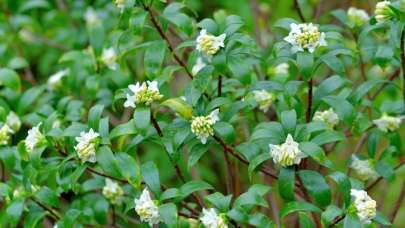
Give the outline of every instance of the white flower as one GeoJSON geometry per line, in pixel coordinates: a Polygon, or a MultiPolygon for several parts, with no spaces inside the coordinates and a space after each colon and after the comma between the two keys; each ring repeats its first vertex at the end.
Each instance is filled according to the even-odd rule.
{"type": "Polygon", "coordinates": [[[366,191],[362,190],[351,189],[350,195],[352,196],[353,200],[353,204],[356,209],[357,216],[359,217],[361,223],[364,224],[370,224],[372,219],[376,216],[376,201],[375,201],[370,197],[368,195],[366,191]]]}
{"type": "Polygon", "coordinates": [[[114,0],[114,4],[115,4],[117,8],[119,8],[121,13],[123,12],[126,6],[126,0],[114,0]]]}
{"type": "Polygon", "coordinates": [[[120,204],[122,200],[122,197],[124,193],[121,187],[115,182],[108,178],[105,180],[106,184],[103,188],[102,192],[105,197],[109,200],[110,200],[112,204],[120,204]]]}
{"type": "Polygon", "coordinates": [[[200,57],[198,58],[197,59],[196,64],[193,66],[192,71],[192,75],[195,75],[193,76],[197,75],[200,70],[206,66],[206,65],[201,57],[200,57]]]}
{"type": "Polygon", "coordinates": [[[117,70],[118,68],[117,58],[118,58],[116,53],[113,47],[111,47],[107,49],[103,49],[102,53],[101,60],[109,69],[113,70],[117,70]]]}
{"type": "Polygon", "coordinates": [[[3,145],[8,145],[8,142],[9,144],[11,138],[11,134],[13,133],[12,129],[6,124],[4,124],[0,129],[0,146],[3,145]]]}
{"type": "Polygon", "coordinates": [[[199,35],[196,40],[197,43],[196,48],[199,51],[204,53],[209,56],[215,55],[222,46],[222,49],[225,45],[224,46],[224,41],[226,37],[226,34],[222,34],[219,36],[214,36],[209,34],[208,35],[206,30],[202,28],[199,35]]]}
{"type": "Polygon", "coordinates": [[[365,23],[369,21],[369,16],[365,10],[354,8],[356,7],[350,7],[347,12],[348,18],[351,23],[356,27],[360,27],[361,26],[365,23]]]}
{"type": "Polygon", "coordinates": [[[228,227],[223,216],[217,214],[217,213],[214,208],[207,209],[203,208],[202,214],[203,214],[201,218],[200,219],[204,226],[208,228],[226,228],[228,227]]]}
{"type": "Polygon", "coordinates": [[[76,137],[75,140],[77,141],[77,145],[74,148],[78,154],[78,157],[84,162],[88,161],[93,163],[96,162],[96,148],[98,144],[99,134],[93,131],[93,129],[90,129],[89,132],[81,132],[79,137],[76,137]]]}
{"type": "Polygon", "coordinates": [[[271,93],[270,93],[265,90],[257,90],[253,92],[255,100],[259,105],[259,109],[263,111],[263,112],[267,112],[269,108],[272,104],[275,99],[275,96],[271,93]]]}
{"type": "Polygon", "coordinates": [[[280,165],[284,167],[289,166],[300,163],[302,158],[306,157],[306,156],[299,148],[299,143],[295,142],[293,138],[289,133],[284,144],[278,145],[269,144],[270,152],[271,157],[273,158],[273,162],[280,165]]]}
{"type": "Polygon", "coordinates": [[[285,75],[289,73],[289,64],[287,63],[280,63],[282,64],[278,64],[274,69],[275,74],[280,75],[285,75]]]}
{"type": "Polygon", "coordinates": [[[333,129],[339,122],[339,118],[332,108],[329,109],[324,111],[316,111],[313,118],[314,121],[320,121],[325,123],[328,127],[333,129]]]}
{"type": "Polygon", "coordinates": [[[376,4],[375,15],[375,17],[378,23],[381,23],[391,19],[394,15],[394,13],[390,7],[391,3],[390,1],[381,1],[376,4]]]}
{"type": "Polygon", "coordinates": [[[374,169],[372,162],[369,160],[361,160],[356,156],[353,155],[352,158],[352,162],[350,166],[355,172],[358,177],[363,181],[366,181],[370,179],[374,179],[374,178],[378,177],[378,174],[374,169]]]}
{"type": "Polygon", "coordinates": [[[159,212],[158,207],[155,203],[151,198],[149,191],[145,188],[142,193],[140,197],[141,198],[135,199],[135,208],[136,212],[139,216],[142,222],[148,222],[151,227],[156,224],[158,224],[160,220],[159,217],[159,212]]]}
{"type": "Polygon", "coordinates": [[[65,69],[60,71],[50,76],[47,82],[48,85],[50,89],[55,89],[60,86],[61,86],[61,79],[67,75],[69,74],[69,69],[65,69]]]}
{"type": "Polygon", "coordinates": [[[213,126],[218,120],[219,122],[219,109],[215,109],[207,116],[203,116],[193,117],[192,120],[191,125],[191,129],[192,133],[194,133],[201,142],[202,144],[206,144],[207,140],[208,137],[214,135],[214,131],[213,126]]]}
{"type": "Polygon", "coordinates": [[[402,120],[402,117],[395,117],[389,116],[385,113],[383,113],[383,114],[379,119],[373,120],[373,122],[381,131],[386,132],[390,131],[394,131],[399,128],[400,125],[402,120]]]}
{"type": "Polygon", "coordinates": [[[293,53],[297,52],[301,52],[307,49],[312,54],[318,46],[327,46],[325,38],[325,33],[319,31],[318,26],[311,24],[313,23],[305,24],[298,24],[292,23],[290,26],[291,29],[288,36],[283,39],[291,44],[293,53]]]}
{"type": "Polygon", "coordinates": [[[39,127],[41,126],[42,122],[36,126],[32,128],[28,131],[28,135],[25,140],[25,144],[28,151],[30,152],[35,148],[40,146],[44,144],[45,140],[46,140],[44,135],[40,132],[39,127]]]}
{"type": "Polygon", "coordinates": [[[88,26],[93,26],[101,24],[101,22],[96,12],[93,8],[89,7],[86,11],[84,15],[84,18],[88,26]]]}
{"type": "Polygon", "coordinates": [[[11,111],[10,111],[6,118],[6,124],[10,127],[13,132],[14,133],[15,133],[20,129],[21,125],[21,121],[17,114],[15,112],[11,111]]]}
{"type": "Polygon", "coordinates": [[[148,81],[145,83],[144,81],[141,85],[138,81],[135,85],[129,85],[129,89],[134,94],[126,94],[126,98],[127,98],[124,104],[124,107],[130,107],[135,108],[137,103],[138,104],[144,104],[148,106],[154,101],[158,101],[159,100],[164,96],[160,94],[157,81],[148,81]]]}

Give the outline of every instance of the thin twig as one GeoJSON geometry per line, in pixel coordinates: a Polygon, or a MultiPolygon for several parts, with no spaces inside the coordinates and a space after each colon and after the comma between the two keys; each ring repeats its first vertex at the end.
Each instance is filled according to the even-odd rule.
{"type": "Polygon", "coordinates": [[[294,0],[294,7],[296,10],[302,22],[306,22],[305,18],[302,12],[302,10],[299,4],[298,0],[294,0]]]}
{"type": "Polygon", "coordinates": [[[405,28],[403,28],[401,35],[401,45],[400,43],[401,51],[401,65],[402,69],[403,83],[403,96],[404,108],[405,106],[405,28]]]}
{"type": "Polygon", "coordinates": [[[392,224],[394,223],[397,213],[398,213],[403,201],[405,197],[405,180],[402,185],[402,188],[399,196],[394,207],[394,208],[391,213],[390,220],[392,224]]]}
{"type": "Polygon", "coordinates": [[[218,82],[218,89],[217,87],[218,93],[218,97],[221,97],[222,95],[222,75],[219,75],[218,82]]]}
{"type": "Polygon", "coordinates": [[[229,194],[233,193],[234,185],[234,179],[232,171],[232,165],[230,160],[229,159],[228,153],[225,150],[223,151],[226,165],[227,171],[226,185],[227,189],[227,194],[229,194]]]}
{"type": "MultiPolygon", "coordinates": [[[[381,176],[378,178],[368,186],[367,186],[365,190],[368,191],[369,191],[376,186],[379,182],[383,180],[383,177],[381,176]]],[[[394,169],[395,170],[399,169],[403,165],[405,164],[405,160],[404,160],[400,162],[401,163],[397,165],[394,169]]]]}
{"type": "Polygon", "coordinates": [[[306,118],[306,122],[309,123],[311,119],[312,106],[313,90],[313,79],[311,78],[308,82],[308,92],[307,105],[306,118]]]}
{"type": "Polygon", "coordinates": [[[48,211],[53,219],[56,221],[60,219],[61,219],[61,215],[53,209],[44,204],[36,199],[32,197],[30,199],[46,211],[48,211]]]}

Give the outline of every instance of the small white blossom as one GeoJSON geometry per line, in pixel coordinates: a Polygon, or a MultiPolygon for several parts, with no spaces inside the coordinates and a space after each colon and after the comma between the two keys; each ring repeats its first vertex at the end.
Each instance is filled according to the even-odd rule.
{"type": "Polygon", "coordinates": [[[117,8],[119,8],[121,13],[123,12],[125,8],[127,3],[126,4],[126,0],[114,0],[114,3],[117,8]]]}
{"type": "Polygon", "coordinates": [[[289,133],[284,144],[278,145],[269,144],[270,152],[271,157],[273,158],[273,162],[284,167],[289,166],[300,163],[302,158],[306,157],[304,153],[299,149],[299,143],[295,142],[293,138],[289,133]]]}
{"type": "Polygon", "coordinates": [[[39,127],[41,126],[42,122],[36,126],[28,130],[28,135],[25,140],[25,144],[28,151],[30,152],[36,148],[44,144],[45,140],[46,140],[44,135],[40,132],[39,127]]]}
{"type": "Polygon", "coordinates": [[[18,34],[20,39],[24,41],[29,43],[31,42],[35,42],[36,40],[35,36],[34,35],[29,29],[24,28],[20,30],[18,34]]]}
{"type": "Polygon", "coordinates": [[[292,23],[290,26],[291,29],[288,36],[283,39],[292,45],[292,49],[291,49],[293,53],[297,52],[301,52],[307,49],[312,54],[318,46],[327,46],[327,43],[325,39],[325,33],[319,31],[318,26],[311,24],[313,23],[305,24],[298,24],[292,23]]]}
{"type": "Polygon", "coordinates": [[[202,214],[203,214],[201,218],[200,219],[204,226],[208,228],[227,228],[228,226],[223,216],[217,214],[217,213],[214,208],[207,209],[203,208],[202,214]]]}
{"type": "Polygon", "coordinates": [[[51,89],[55,89],[60,86],[61,86],[61,79],[69,74],[69,69],[65,69],[60,71],[59,71],[54,74],[50,76],[47,82],[49,88],[51,89]]]}
{"type": "Polygon", "coordinates": [[[88,161],[93,163],[96,162],[96,148],[98,144],[99,134],[93,131],[93,129],[90,129],[89,132],[81,132],[79,137],[76,137],[75,140],[77,141],[77,145],[74,148],[78,154],[78,157],[84,162],[88,161]]]}
{"type": "Polygon", "coordinates": [[[278,64],[274,69],[275,74],[278,75],[285,75],[289,73],[289,64],[287,63],[280,63],[282,64],[278,64]]]}
{"type": "Polygon", "coordinates": [[[4,145],[8,145],[8,142],[9,144],[11,138],[11,134],[13,133],[12,129],[6,124],[4,124],[0,129],[0,146],[4,145]]]}
{"type": "Polygon", "coordinates": [[[369,180],[370,179],[376,179],[374,178],[378,177],[378,173],[375,170],[371,161],[369,160],[362,160],[358,158],[359,157],[353,155],[352,157],[352,161],[350,167],[351,168],[355,171],[356,175],[358,176],[360,180],[365,181],[369,180]]]}
{"type": "Polygon", "coordinates": [[[129,107],[136,108],[137,103],[138,104],[144,104],[148,106],[154,101],[158,101],[159,100],[164,96],[160,94],[157,81],[148,81],[145,83],[144,81],[141,85],[138,81],[135,85],[129,85],[129,90],[134,94],[126,94],[126,98],[127,98],[124,104],[124,107],[129,107]]]}
{"type": "Polygon", "coordinates": [[[313,118],[314,121],[320,121],[325,123],[328,127],[333,129],[339,122],[339,118],[332,108],[329,109],[324,111],[316,111],[313,118]]]}
{"type": "Polygon", "coordinates": [[[101,24],[101,21],[98,16],[96,12],[93,8],[89,7],[86,11],[84,15],[84,18],[88,26],[93,26],[101,24]]]}
{"type": "Polygon", "coordinates": [[[379,119],[373,120],[373,122],[381,131],[386,132],[390,131],[394,131],[398,129],[401,123],[402,119],[402,117],[394,117],[390,116],[385,113],[383,113],[383,114],[379,119]]]}
{"type": "Polygon", "coordinates": [[[376,201],[375,201],[370,197],[368,195],[366,191],[362,190],[351,189],[350,195],[352,196],[353,200],[353,204],[356,210],[357,215],[359,218],[361,223],[364,224],[370,224],[372,219],[376,216],[376,201]]]}
{"type": "Polygon", "coordinates": [[[113,204],[120,204],[122,200],[122,197],[124,193],[121,187],[115,182],[110,179],[106,179],[105,182],[106,183],[102,191],[103,195],[113,204]]]}
{"type": "Polygon", "coordinates": [[[267,112],[270,106],[271,106],[275,99],[275,96],[271,93],[270,93],[265,90],[257,90],[253,92],[255,100],[259,105],[259,109],[263,111],[263,112],[267,112]]]}
{"type": "Polygon", "coordinates": [[[141,198],[135,199],[135,210],[137,214],[138,214],[142,222],[148,222],[151,227],[156,224],[158,224],[160,220],[158,207],[154,201],[151,198],[149,191],[145,188],[142,193],[140,197],[141,198]]]}
{"type": "Polygon", "coordinates": [[[376,4],[375,13],[375,17],[378,23],[381,23],[391,19],[394,15],[394,13],[390,7],[391,3],[390,1],[381,1],[376,4]]]}
{"type": "Polygon", "coordinates": [[[194,75],[194,76],[198,74],[198,72],[206,66],[206,65],[201,57],[200,57],[198,58],[197,59],[196,64],[193,66],[192,71],[192,75],[194,75]]]}
{"type": "Polygon", "coordinates": [[[369,21],[369,16],[365,10],[354,8],[356,7],[350,7],[347,12],[348,18],[351,23],[356,27],[361,27],[361,26],[369,21]]]}
{"type": "Polygon", "coordinates": [[[15,112],[11,111],[10,111],[6,118],[6,124],[10,127],[14,134],[15,133],[20,130],[21,125],[21,121],[17,114],[15,112]]]}
{"type": "Polygon", "coordinates": [[[225,45],[224,46],[224,41],[226,37],[226,34],[221,34],[220,36],[216,36],[208,34],[206,30],[202,28],[199,35],[196,40],[197,44],[196,49],[199,51],[204,53],[209,56],[215,55],[222,46],[222,49],[225,45]]]}
{"type": "Polygon", "coordinates": [[[116,62],[118,58],[116,53],[113,47],[111,47],[107,49],[103,49],[102,53],[101,60],[109,69],[113,70],[117,70],[118,68],[118,63],[116,62]]]}
{"type": "Polygon", "coordinates": [[[207,116],[203,116],[193,117],[192,120],[191,125],[191,129],[192,133],[194,133],[201,142],[202,144],[206,144],[207,140],[208,137],[214,135],[214,131],[213,126],[218,120],[219,122],[219,109],[215,109],[207,116]]]}

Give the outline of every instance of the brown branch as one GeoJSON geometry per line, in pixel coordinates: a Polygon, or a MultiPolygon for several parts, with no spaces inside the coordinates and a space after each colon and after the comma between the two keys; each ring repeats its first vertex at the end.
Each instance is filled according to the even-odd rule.
{"type": "Polygon", "coordinates": [[[397,213],[398,213],[403,201],[405,197],[405,180],[402,185],[402,188],[399,196],[394,207],[394,208],[391,213],[390,220],[392,224],[394,223],[397,213]]]}
{"type": "Polygon", "coordinates": [[[232,165],[227,152],[225,150],[223,151],[226,165],[227,171],[226,185],[227,189],[227,194],[229,194],[233,193],[233,191],[235,184],[233,183],[235,183],[233,174],[232,165]]]}
{"type": "Polygon", "coordinates": [[[405,106],[405,28],[403,28],[401,35],[401,41],[400,39],[401,45],[400,43],[401,53],[401,65],[402,69],[403,83],[403,94],[404,108],[405,106]]]}
{"type": "Polygon", "coordinates": [[[313,79],[311,78],[308,82],[308,94],[307,103],[306,118],[306,122],[309,123],[311,119],[312,104],[313,92],[313,79]]]}
{"type": "Polygon", "coordinates": [[[332,227],[339,223],[341,221],[345,218],[344,214],[343,216],[340,216],[335,219],[328,227],[332,227]]]}
{"type": "Polygon", "coordinates": [[[218,89],[217,87],[218,93],[218,97],[221,97],[222,95],[222,75],[219,75],[218,82],[218,89]]]}
{"type": "MultiPolygon", "coordinates": [[[[383,180],[383,177],[381,176],[378,178],[368,186],[367,186],[365,190],[368,191],[369,191],[376,186],[379,182],[383,180]]],[[[396,170],[403,166],[405,164],[405,159],[401,161],[400,164],[399,164],[393,169],[396,170]]]]}
{"type": "Polygon", "coordinates": [[[302,12],[302,10],[299,4],[298,0],[294,0],[294,7],[296,10],[298,14],[298,15],[300,18],[302,22],[306,22],[305,18],[302,12]]]}
{"type": "Polygon", "coordinates": [[[48,212],[49,212],[51,216],[54,220],[55,221],[60,220],[61,218],[61,216],[51,208],[39,201],[32,197],[30,199],[43,209],[48,212]]]}
{"type": "Polygon", "coordinates": [[[260,47],[261,47],[265,46],[263,44],[261,32],[260,27],[260,17],[261,13],[258,5],[257,0],[250,0],[249,2],[254,21],[254,28],[256,41],[260,47]]]}

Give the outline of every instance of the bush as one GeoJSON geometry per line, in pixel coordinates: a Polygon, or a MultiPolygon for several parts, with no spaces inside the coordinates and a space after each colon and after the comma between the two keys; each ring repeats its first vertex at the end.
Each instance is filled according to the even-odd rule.
{"type": "MultiPolygon", "coordinates": [[[[401,168],[405,161],[403,145],[404,133],[401,123],[404,117],[405,57],[405,1],[381,1],[370,7],[372,13],[334,1],[278,1],[273,6],[266,1],[204,1],[98,0],[88,4],[83,1],[6,0],[0,3],[3,12],[0,16],[0,150],[1,171],[0,194],[1,205],[0,214],[1,227],[211,227],[371,227],[403,223],[405,187],[401,168]]],[[[365,3],[357,3],[358,7],[368,8],[365,3]]]]}

